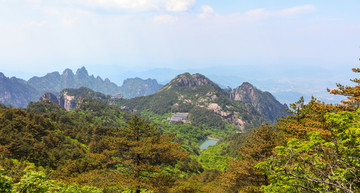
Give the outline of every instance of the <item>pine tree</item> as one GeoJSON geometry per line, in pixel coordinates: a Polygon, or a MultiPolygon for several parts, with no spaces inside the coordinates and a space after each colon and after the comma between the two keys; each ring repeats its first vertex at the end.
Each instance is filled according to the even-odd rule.
{"type": "Polygon", "coordinates": [[[262,185],[266,185],[269,181],[268,177],[262,173],[259,169],[255,168],[255,165],[269,157],[272,153],[273,149],[274,148],[281,143],[281,138],[275,128],[269,125],[262,125],[261,127],[251,132],[242,145],[240,146],[238,159],[233,159],[229,160],[229,166],[227,170],[220,176],[220,184],[221,190],[211,191],[214,192],[260,192],[260,188],[262,185]]]}
{"type": "MultiPolygon", "coordinates": [[[[345,86],[339,83],[337,85],[338,88],[333,90],[327,89],[330,93],[336,95],[340,95],[347,96],[348,99],[343,101],[344,107],[346,107],[346,110],[355,110],[360,107],[360,79],[356,78],[352,79],[349,80],[357,84],[354,86],[345,86]]],[[[360,73],[360,68],[354,68],[351,70],[355,73],[360,73]]]]}
{"type": "Polygon", "coordinates": [[[122,162],[120,169],[126,176],[128,180],[128,187],[135,190],[136,193],[140,192],[142,188],[149,189],[156,191],[162,186],[156,182],[158,177],[167,181],[166,176],[161,176],[161,172],[164,165],[170,165],[175,163],[187,154],[180,150],[180,144],[172,142],[174,135],[161,135],[161,131],[153,125],[149,123],[145,120],[135,115],[129,122],[128,126],[121,130],[121,132],[118,143],[118,156],[122,162]]]}

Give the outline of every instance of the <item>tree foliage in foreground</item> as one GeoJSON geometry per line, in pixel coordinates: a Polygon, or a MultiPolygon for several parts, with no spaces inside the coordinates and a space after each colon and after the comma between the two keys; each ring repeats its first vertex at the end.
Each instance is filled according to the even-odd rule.
{"type": "MultiPolygon", "coordinates": [[[[258,164],[257,167],[263,170],[271,179],[271,183],[263,186],[265,192],[360,192],[360,110],[359,106],[360,96],[360,86],[345,86],[337,84],[338,88],[328,92],[334,94],[343,95],[349,98],[339,105],[335,106],[331,105],[316,105],[316,103],[311,102],[303,107],[311,106],[310,111],[306,111],[302,114],[298,113],[299,117],[297,122],[301,122],[301,117],[305,118],[310,115],[314,121],[309,124],[304,121],[303,126],[310,125],[302,131],[307,131],[308,137],[303,137],[303,132],[298,135],[292,135],[293,138],[289,140],[285,146],[280,146],[276,147],[277,153],[263,162],[258,164]],[[320,128],[320,130],[315,130],[311,128],[320,128]],[[314,109],[317,113],[313,116],[314,109]]],[[[285,127],[288,134],[294,132],[296,127],[285,127]]],[[[350,80],[356,83],[360,83],[358,78],[350,80]]],[[[359,67],[352,70],[357,73],[360,72],[359,67]]],[[[288,125],[286,120],[279,124],[288,125]]],[[[302,112],[300,108],[298,112],[302,112]]]]}
{"type": "Polygon", "coordinates": [[[229,167],[219,178],[220,183],[218,186],[221,192],[236,192],[240,190],[247,192],[258,192],[260,186],[269,183],[268,176],[263,174],[260,170],[256,169],[254,166],[261,161],[263,161],[272,154],[273,149],[275,146],[280,144],[279,135],[277,131],[274,127],[268,125],[264,125],[250,133],[240,147],[239,152],[237,159],[228,159],[229,163],[229,167]]]}
{"type": "Polygon", "coordinates": [[[263,169],[267,175],[271,176],[271,184],[263,187],[265,192],[356,192],[360,192],[360,108],[355,112],[350,112],[346,111],[336,114],[332,113],[326,116],[327,122],[336,126],[332,129],[333,135],[330,141],[325,140],[318,132],[309,133],[310,136],[308,140],[302,141],[295,139],[288,140],[287,146],[279,146],[276,148],[278,152],[275,156],[262,163],[258,164],[258,167],[263,169]]]}
{"type": "Polygon", "coordinates": [[[66,185],[63,183],[54,181],[47,178],[44,172],[39,171],[35,171],[34,167],[30,167],[24,170],[24,174],[21,178],[19,182],[12,184],[12,179],[4,174],[4,169],[0,166],[0,193],[9,193],[13,192],[14,193],[45,193],[49,192],[60,193],[102,193],[102,190],[94,187],[88,186],[79,187],[78,185],[74,184],[70,185],[66,185]]]}
{"type": "Polygon", "coordinates": [[[135,189],[136,192],[140,192],[141,188],[145,188],[153,190],[159,190],[162,186],[166,186],[167,183],[171,184],[174,180],[171,175],[167,175],[162,172],[165,165],[175,165],[176,161],[179,160],[188,154],[180,150],[181,143],[172,143],[173,135],[161,135],[160,130],[153,125],[147,122],[143,119],[135,115],[130,121],[128,126],[121,130],[118,140],[116,144],[118,151],[117,155],[121,161],[120,171],[126,175],[128,183],[128,187],[131,189],[135,189]]]}
{"type": "MultiPolygon", "coordinates": [[[[338,82],[337,87],[339,88],[331,90],[329,88],[328,91],[332,94],[336,95],[340,95],[347,96],[347,100],[344,100],[343,103],[345,108],[346,106],[346,109],[355,110],[360,107],[360,87],[359,82],[360,84],[360,79],[358,78],[350,79],[350,81],[351,81],[357,84],[358,85],[352,86],[346,86],[339,83],[338,82]]],[[[360,68],[354,68],[351,70],[355,73],[360,73],[360,68]]]]}

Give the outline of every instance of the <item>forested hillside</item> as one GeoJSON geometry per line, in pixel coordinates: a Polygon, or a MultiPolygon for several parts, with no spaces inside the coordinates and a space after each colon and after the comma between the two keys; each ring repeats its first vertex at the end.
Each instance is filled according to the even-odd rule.
{"type": "Polygon", "coordinates": [[[222,89],[216,84],[206,77],[200,74],[192,74],[186,73],[177,76],[170,82],[153,95],[143,97],[139,97],[128,100],[123,100],[117,101],[117,105],[126,107],[135,111],[141,111],[148,110],[156,114],[161,115],[168,113],[185,112],[189,113],[189,120],[194,124],[199,126],[203,125],[219,129],[226,130],[227,125],[234,127],[240,132],[259,126],[263,123],[267,122],[274,123],[276,119],[289,114],[285,110],[287,106],[279,103],[270,93],[260,91],[250,84],[246,83],[233,90],[222,89]]]}
{"type": "MultiPolygon", "coordinates": [[[[67,110],[45,97],[43,101],[30,103],[26,110],[0,106],[0,191],[29,192],[150,192],[256,192],[359,192],[360,188],[359,148],[360,126],[359,97],[358,93],[360,86],[339,86],[330,93],[349,96],[349,99],[338,105],[326,104],[313,98],[309,103],[305,104],[303,98],[290,106],[289,115],[279,119],[272,125],[265,123],[246,132],[236,132],[236,128],[215,114],[201,117],[208,112],[199,106],[189,111],[194,112],[199,118],[189,117],[190,123],[179,122],[170,123],[168,118],[172,116],[172,112],[183,112],[190,106],[185,103],[208,105],[214,103],[225,109],[221,102],[231,101],[230,105],[244,105],[245,110],[250,107],[256,111],[256,106],[248,103],[238,103],[230,97],[241,98],[242,87],[233,92],[223,90],[201,75],[184,74],[179,76],[157,93],[158,97],[163,96],[180,94],[167,104],[179,104],[156,113],[157,105],[152,97],[135,99],[140,101],[149,100],[153,103],[140,111],[140,105],[136,103],[137,115],[124,111],[131,109],[116,107],[126,99],[117,99],[85,88],[64,90],[68,96],[73,96],[74,102],[71,110],[67,110]],[[200,151],[199,144],[208,135],[222,138],[216,145],[200,151]],[[225,129],[216,129],[217,124],[224,124],[225,129]],[[207,97],[201,99],[200,92],[207,97]],[[236,95],[229,95],[234,92],[241,93],[236,95]],[[178,93],[171,92],[175,87],[178,93]]],[[[251,99],[259,91],[253,90],[251,99]]],[[[257,116],[265,115],[258,111],[257,116]]],[[[353,71],[359,72],[360,68],[353,71]]]]}
{"type": "Polygon", "coordinates": [[[287,106],[279,103],[270,93],[260,91],[247,82],[233,90],[224,90],[203,75],[186,73],[176,77],[156,93],[152,95],[143,97],[138,97],[131,99],[123,99],[103,94],[84,87],[77,89],[65,89],[61,91],[58,99],[54,99],[54,95],[46,94],[42,97],[42,101],[47,98],[56,103],[67,110],[72,110],[82,103],[82,98],[88,98],[94,100],[103,102],[120,108],[129,112],[139,114],[151,119],[155,117],[161,117],[162,121],[166,121],[175,113],[187,113],[188,117],[186,121],[191,125],[202,129],[201,135],[210,136],[220,138],[239,132],[245,132],[266,122],[273,123],[277,118],[290,114],[286,112],[287,106]]]}

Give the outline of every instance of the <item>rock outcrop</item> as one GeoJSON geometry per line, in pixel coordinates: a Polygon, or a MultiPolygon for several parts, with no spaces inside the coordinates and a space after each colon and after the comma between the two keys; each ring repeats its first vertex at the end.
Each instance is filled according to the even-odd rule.
{"type": "Polygon", "coordinates": [[[192,75],[188,73],[180,75],[175,79],[178,83],[177,82],[177,86],[182,87],[188,87],[190,88],[198,86],[206,85],[210,84],[209,83],[208,79],[203,76],[204,75],[196,74],[192,75]]]}
{"type": "Polygon", "coordinates": [[[40,98],[40,99],[38,100],[43,101],[47,100],[52,102],[56,104],[59,104],[58,98],[52,93],[43,93],[45,94],[41,97],[40,98]]]}
{"type": "Polygon", "coordinates": [[[233,100],[238,101],[242,101],[252,105],[252,106],[269,120],[271,120],[275,121],[276,118],[280,118],[283,116],[290,115],[284,110],[288,108],[286,104],[282,104],[278,101],[275,98],[272,94],[268,92],[264,92],[259,90],[249,83],[245,81],[242,85],[230,91],[229,97],[233,100]]]}
{"type": "Polygon", "coordinates": [[[161,90],[164,90],[169,89],[174,87],[183,88],[192,88],[201,86],[210,85],[210,84],[213,86],[218,87],[217,85],[203,75],[197,73],[192,75],[189,73],[185,73],[180,75],[179,75],[173,79],[170,83],[164,86],[161,90]]]}
{"type": "Polygon", "coordinates": [[[58,97],[55,95],[51,93],[46,93],[38,100],[43,101],[50,101],[58,105],[66,110],[73,110],[74,108],[79,109],[80,109],[86,98],[97,101],[100,101],[106,103],[111,104],[112,100],[116,100],[109,95],[105,95],[101,93],[93,91],[90,89],[83,87],[82,87],[78,89],[65,89],[61,91],[58,97]]]}
{"type": "Polygon", "coordinates": [[[59,105],[65,109],[68,110],[73,110],[71,109],[75,108],[75,104],[76,105],[74,98],[75,100],[75,96],[71,96],[65,91],[66,92],[62,92],[59,97],[59,105]]]}

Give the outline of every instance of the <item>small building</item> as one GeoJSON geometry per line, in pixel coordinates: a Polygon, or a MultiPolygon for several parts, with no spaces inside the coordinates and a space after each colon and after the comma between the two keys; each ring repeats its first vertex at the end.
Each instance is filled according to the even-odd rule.
{"type": "Polygon", "coordinates": [[[188,116],[189,113],[178,113],[174,114],[170,119],[169,122],[172,123],[178,122],[180,121],[184,123],[190,123],[190,122],[186,120],[188,116]]]}

